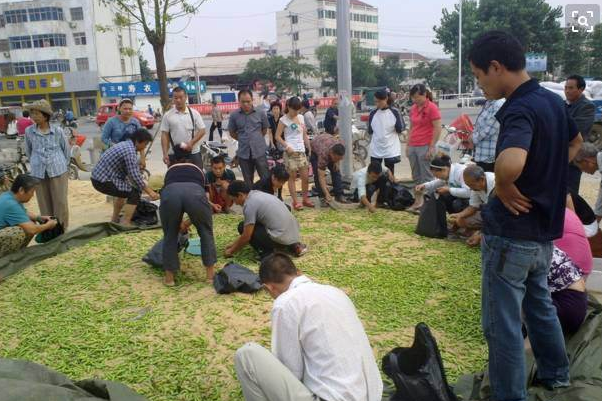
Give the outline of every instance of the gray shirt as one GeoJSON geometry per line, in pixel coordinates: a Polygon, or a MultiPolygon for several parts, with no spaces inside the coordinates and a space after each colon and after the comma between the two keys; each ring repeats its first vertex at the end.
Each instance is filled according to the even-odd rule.
{"type": "Polygon", "coordinates": [[[300,228],[297,220],[286,207],[284,203],[275,196],[256,190],[251,190],[243,207],[244,221],[244,225],[253,225],[259,223],[265,227],[268,234],[273,241],[279,244],[286,245],[291,245],[300,242],[300,228]]]}
{"type": "Polygon", "coordinates": [[[255,108],[248,114],[244,113],[240,108],[230,114],[228,128],[229,132],[236,132],[238,136],[238,146],[237,157],[244,159],[254,159],[265,156],[266,149],[266,145],[262,130],[267,129],[269,125],[266,113],[263,110],[255,108]]]}

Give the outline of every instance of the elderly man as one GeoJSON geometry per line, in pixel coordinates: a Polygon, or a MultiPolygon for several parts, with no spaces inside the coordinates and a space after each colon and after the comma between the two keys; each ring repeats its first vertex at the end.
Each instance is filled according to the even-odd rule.
{"type": "Polygon", "coordinates": [[[58,221],[47,216],[38,216],[27,211],[23,205],[31,200],[40,181],[32,176],[25,174],[19,174],[12,183],[10,191],[3,192],[0,196],[0,257],[17,251],[22,248],[26,247],[34,235],[54,228],[58,221]]]}
{"type": "Polygon", "coordinates": [[[486,172],[481,166],[475,165],[469,165],[463,172],[464,181],[471,190],[469,202],[469,206],[459,213],[451,214],[448,219],[457,227],[468,230],[475,230],[467,240],[467,244],[471,246],[478,246],[481,242],[481,236],[482,220],[480,210],[487,204],[489,197],[495,186],[495,174],[492,172],[486,172]]]}
{"type": "Polygon", "coordinates": [[[267,133],[269,125],[266,113],[262,108],[253,108],[253,96],[251,91],[247,90],[241,90],[238,94],[240,108],[230,114],[228,128],[230,136],[238,141],[238,148],[237,152],[238,160],[243,176],[244,180],[249,187],[253,185],[255,170],[261,178],[265,178],[268,174],[268,167],[266,155],[266,143],[264,137],[267,133]]]}
{"type": "MultiPolygon", "coordinates": [[[[582,145],[573,162],[581,171],[592,175],[599,171],[602,173],[602,152],[599,152],[596,147],[591,143],[587,142],[582,145]]],[[[602,218],[602,182],[598,192],[598,195],[594,209],[594,212],[599,222],[602,218]]]]}
{"type": "Polygon", "coordinates": [[[381,401],[383,387],[382,380],[367,336],[353,304],[344,292],[332,286],[315,283],[299,271],[287,255],[276,253],[262,260],[259,272],[260,279],[266,289],[275,300],[272,311],[272,353],[255,343],[247,343],[236,352],[235,361],[236,372],[246,401],[381,401]]]}
{"type": "Polygon", "coordinates": [[[94,168],[91,175],[91,181],[94,188],[101,193],[114,197],[112,222],[119,223],[122,208],[124,213],[121,223],[125,225],[130,225],[142,191],[148,194],[153,201],[159,199],[159,195],[145,183],[141,175],[137,159],[136,152],[143,152],[152,139],[151,133],[144,129],[139,129],[132,134],[130,139],[113,146],[103,153],[99,161],[94,168]]]}
{"type": "MultiPolygon", "coordinates": [[[[586,83],[583,77],[576,75],[571,75],[566,80],[564,89],[567,102],[567,108],[576,125],[586,142],[588,138],[595,118],[595,106],[591,101],[587,99],[583,93],[586,87],[586,83]]],[[[579,192],[581,176],[581,171],[574,163],[569,165],[568,187],[575,193],[579,192]]]]}
{"type": "Polygon", "coordinates": [[[339,165],[345,154],[345,148],[341,141],[337,138],[327,133],[316,136],[311,142],[311,151],[310,160],[314,176],[314,182],[323,207],[331,203],[333,199],[326,184],[326,168],[330,171],[335,198],[338,203],[349,203],[343,196],[343,189],[342,178],[339,165]]]}

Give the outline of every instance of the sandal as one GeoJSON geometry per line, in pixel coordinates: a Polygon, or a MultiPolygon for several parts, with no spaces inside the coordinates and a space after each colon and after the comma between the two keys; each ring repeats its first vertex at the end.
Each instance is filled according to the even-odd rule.
{"type": "Polygon", "coordinates": [[[315,204],[308,199],[304,199],[302,202],[302,205],[310,208],[314,208],[315,206],[315,204]]]}
{"type": "Polygon", "coordinates": [[[302,210],[303,210],[303,205],[297,202],[293,202],[292,205],[293,209],[297,211],[302,210]]]}

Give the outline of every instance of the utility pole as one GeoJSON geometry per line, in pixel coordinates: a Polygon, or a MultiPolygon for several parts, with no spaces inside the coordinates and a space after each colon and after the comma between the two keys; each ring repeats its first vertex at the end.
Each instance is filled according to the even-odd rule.
{"type": "Polygon", "coordinates": [[[350,29],[350,0],[337,0],[337,67],[339,110],[339,132],[345,146],[345,155],[342,166],[342,174],[345,181],[350,180],[353,173],[352,122],[352,109],[353,105],[352,98],[351,54],[350,29]]]}
{"type": "Polygon", "coordinates": [[[196,84],[197,104],[201,104],[201,97],[200,84],[200,80],[197,68],[196,61],[196,56],[193,65],[195,76],[196,84]]]}
{"type": "MultiPolygon", "coordinates": [[[[463,0],[460,0],[459,5],[459,24],[458,47],[459,50],[458,53],[458,98],[460,101],[460,95],[462,92],[462,6],[463,0]]],[[[463,107],[463,102],[461,102],[461,103],[463,107]]]]}

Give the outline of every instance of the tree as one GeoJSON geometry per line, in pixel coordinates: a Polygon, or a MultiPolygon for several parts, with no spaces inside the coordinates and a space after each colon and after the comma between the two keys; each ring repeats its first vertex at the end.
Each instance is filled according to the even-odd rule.
{"type": "Polygon", "coordinates": [[[586,49],[588,38],[586,31],[579,28],[578,32],[574,32],[569,28],[565,30],[562,46],[560,60],[562,67],[563,74],[567,76],[571,74],[576,74],[585,75],[587,67],[587,60],[588,55],[586,49]]]}
{"type": "MultiPolygon", "coordinates": [[[[462,41],[463,55],[462,65],[463,70],[464,82],[471,82],[469,64],[467,57],[468,52],[477,36],[486,31],[493,30],[503,30],[515,34],[527,51],[542,53],[546,53],[548,58],[548,71],[552,72],[561,54],[562,38],[562,32],[558,19],[563,16],[561,7],[553,8],[543,0],[480,0],[478,4],[475,0],[462,0],[463,8],[462,41]]],[[[453,11],[443,10],[443,16],[439,26],[435,26],[436,38],[434,42],[443,46],[445,52],[453,55],[454,60],[458,60],[458,38],[459,6],[457,3],[453,11]]]]}
{"type": "Polygon", "coordinates": [[[590,54],[590,59],[591,63],[588,75],[602,79],[602,24],[598,24],[595,28],[593,33],[591,34],[589,42],[590,54]]]}
{"type": "Polygon", "coordinates": [[[100,0],[103,4],[112,8],[115,13],[114,25],[119,28],[131,27],[138,32],[143,34],[148,42],[152,46],[155,58],[157,77],[159,82],[161,103],[164,108],[169,102],[169,97],[164,51],[169,25],[180,18],[189,18],[198,11],[201,5],[208,0],[100,0]]]}
{"type": "Polygon", "coordinates": [[[286,91],[294,93],[299,93],[305,86],[303,81],[303,77],[316,76],[317,72],[316,68],[309,64],[303,63],[301,58],[291,56],[287,57],[279,56],[269,56],[259,59],[252,59],[248,62],[244,71],[238,78],[240,84],[245,84],[250,87],[254,82],[259,81],[265,84],[271,83],[280,91],[286,91]]]}
{"type": "Polygon", "coordinates": [[[444,63],[436,61],[429,63],[421,62],[414,70],[414,77],[420,79],[424,79],[427,85],[434,90],[440,90],[446,93],[455,93],[457,90],[457,76],[458,72],[456,63],[444,63]]]}
{"type": "Polygon", "coordinates": [[[396,57],[386,57],[378,67],[376,73],[378,86],[385,86],[395,91],[397,90],[408,74],[403,65],[396,57]]]}
{"type": "MultiPolygon", "coordinates": [[[[356,43],[352,41],[351,50],[352,82],[353,87],[365,86],[370,87],[377,85],[377,67],[375,63],[371,61],[370,55],[367,50],[362,48],[356,43]]],[[[323,80],[323,86],[333,88],[337,88],[337,52],[336,45],[328,44],[324,44],[317,48],[315,52],[317,58],[319,62],[323,80]]]]}
{"type": "Polygon", "coordinates": [[[152,81],[154,80],[152,72],[149,66],[148,61],[144,58],[142,54],[140,54],[139,57],[141,81],[152,81]]]}

